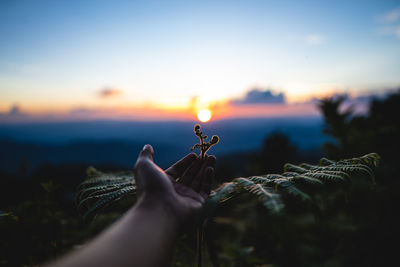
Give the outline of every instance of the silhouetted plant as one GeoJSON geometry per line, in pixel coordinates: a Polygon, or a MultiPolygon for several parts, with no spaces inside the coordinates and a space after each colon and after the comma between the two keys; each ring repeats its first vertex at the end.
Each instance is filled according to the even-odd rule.
{"type": "MultiPolygon", "coordinates": [[[[311,165],[305,163],[298,165],[288,163],[284,165],[284,172],[281,174],[269,174],[257,176],[243,177],[236,178],[229,182],[223,184],[219,187],[212,191],[202,211],[201,222],[213,216],[219,205],[239,196],[245,194],[252,196],[261,202],[269,213],[282,216],[285,205],[284,197],[287,196],[300,202],[313,209],[317,209],[317,205],[314,203],[313,194],[315,187],[328,186],[335,184],[343,184],[350,181],[355,177],[365,177],[374,185],[374,173],[371,168],[378,165],[380,158],[376,153],[371,153],[361,157],[335,161],[324,158],[320,160],[319,165],[311,165]]],[[[103,208],[124,198],[132,198],[133,203],[136,192],[136,186],[134,178],[132,174],[106,174],[98,171],[91,167],[88,170],[89,179],[84,182],[79,186],[77,197],[78,209],[86,219],[90,218],[96,214],[103,208]]],[[[211,258],[216,260],[216,255],[212,255],[211,258]]],[[[202,222],[201,226],[205,226],[202,222]]]]}
{"type": "Polygon", "coordinates": [[[206,153],[211,147],[219,142],[219,138],[217,135],[213,135],[210,141],[209,142],[205,142],[208,137],[207,135],[203,135],[203,134],[200,130],[200,124],[199,126],[198,124],[194,126],[194,129],[195,135],[199,137],[200,141],[200,143],[199,144],[195,144],[191,149],[193,151],[196,149],[200,149],[201,157],[203,159],[206,153]]]}

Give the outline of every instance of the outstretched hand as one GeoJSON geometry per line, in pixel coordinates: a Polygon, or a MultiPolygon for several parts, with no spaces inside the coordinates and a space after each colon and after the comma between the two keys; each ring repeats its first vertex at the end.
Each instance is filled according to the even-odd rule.
{"type": "Polygon", "coordinates": [[[192,217],[196,211],[201,208],[209,194],[214,173],[214,166],[217,159],[213,156],[206,156],[202,159],[194,154],[189,154],[164,171],[153,162],[154,151],[151,145],[145,145],[138,158],[134,168],[134,172],[137,186],[139,201],[145,205],[160,205],[164,206],[171,216],[177,219],[178,223],[181,224],[192,217]]]}
{"type": "Polygon", "coordinates": [[[150,145],[146,145],[140,154],[135,165],[134,170],[138,193],[138,203],[128,211],[97,238],[93,240],[82,249],[78,250],[54,263],[47,266],[69,267],[128,266],[166,266],[172,253],[174,241],[177,237],[184,223],[194,217],[196,211],[201,208],[209,194],[214,171],[213,167],[216,161],[214,156],[206,156],[203,160],[194,154],[188,155],[164,171],[155,164],[153,160],[154,150],[150,145]]]}

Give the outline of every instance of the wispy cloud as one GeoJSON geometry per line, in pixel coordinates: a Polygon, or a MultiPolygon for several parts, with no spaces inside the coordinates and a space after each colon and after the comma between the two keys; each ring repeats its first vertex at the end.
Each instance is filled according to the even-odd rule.
{"type": "Polygon", "coordinates": [[[304,38],[305,43],[309,45],[320,45],[324,43],[325,43],[326,39],[323,35],[317,34],[308,34],[310,35],[306,35],[304,38]]]}
{"type": "Polygon", "coordinates": [[[395,25],[391,26],[388,26],[382,27],[378,30],[380,35],[381,34],[384,35],[398,37],[396,38],[400,39],[400,25],[395,25]]]}
{"type": "Polygon", "coordinates": [[[13,105],[10,109],[8,113],[9,116],[23,116],[26,114],[22,112],[20,107],[17,105],[13,105]]]}
{"type": "Polygon", "coordinates": [[[400,7],[391,10],[386,13],[379,16],[378,17],[378,21],[381,25],[379,29],[378,30],[379,33],[384,35],[398,37],[396,38],[400,39],[400,23],[399,25],[400,19],[400,7]]]}
{"type": "Polygon", "coordinates": [[[22,111],[19,105],[14,104],[14,105],[10,107],[9,111],[4,113],[0,113],[0,122],[5,121],[11,121],[11,122],[16,120],[28,118],[29,116],[29,114],[22,111]]]}
{"type": "Polygon", "coordinates": [[[115,97],[120,96],[123,94],[123,91],[119,89],[107,87],[106,87],[101,90],[100,89],[99,93],[98,93],[101,98],[111,98],[115,97]]]}
{"type": "Polygon", "coordinates": [[[255,88],[250,90],[249,90],[246,95],[242,98],[232,100],[230,103],[234,105],[242,105],[263,104],[270,104],[285,103],[285,97],[283,93],[279,93],[275,94],[269,89],[265,90],[257,89],[259,88],[255,88]]]}
{"type": "Polygon", "coordinates": [[[378,16],[378,21],[382,23],[394,23],[400,20],[400,7],[398,7],[396,8],[391,10],[382,15],[378,16]]]}

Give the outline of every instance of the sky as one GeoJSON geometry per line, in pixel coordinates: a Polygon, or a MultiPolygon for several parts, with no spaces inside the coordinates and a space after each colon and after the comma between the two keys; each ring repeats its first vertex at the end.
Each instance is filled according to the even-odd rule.
{"type": "Polygon", "coordinates": [[[266,1],[48,1],[1,0],[0,8],[0,115],[14,119],[16,114],[59,119],[95,118],[152,119],[191,119],[201,108],[210,108],[216,118],[292,114],[315,114],[315,108],[310,103],[310,99],[340,93],[360,96],[400,87],[400,3],[396,1],[266,1]]]}

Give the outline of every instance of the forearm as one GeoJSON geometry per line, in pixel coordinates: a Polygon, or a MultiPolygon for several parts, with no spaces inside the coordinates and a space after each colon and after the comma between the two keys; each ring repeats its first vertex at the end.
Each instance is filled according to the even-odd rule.
{"type": "Polygon", "coordinates": [[[142,201],[130,210],[119,220],[97,238],[87,244],[81,251],[77,251],[53,265],[57,267],[82,266],[163,266],[167,265],[171,255],[174,242],[178,234],[178,225],[175,220],[162,205],[154,203],[150,201],[142,201]]]}

